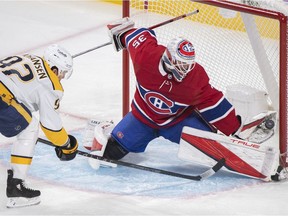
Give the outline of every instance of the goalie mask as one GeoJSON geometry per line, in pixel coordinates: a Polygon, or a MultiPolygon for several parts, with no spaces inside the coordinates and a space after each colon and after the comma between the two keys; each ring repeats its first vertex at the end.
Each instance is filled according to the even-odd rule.
{"type": "Polygon", "coordinates": [[[69,52],[62,47],[56,44],[49,46],[44,52],[44,59],[52,70],[56,67],[58,70],[58,77],[59,75],[61,76],[65,79],[67,79],[72,75],[73,69],[73,59],[69,52]]]}
{"type": "Polygon", "coordinates": [[[181,37],[178,37],[173,39],[169,42],[165,51],[163,54],[162,59],[167,70],[172,73],[176,81],[181,82],[182,82],[183,78],[194,68],[195,64],[195,54],[194,47],[191,42],[181,37]]]}

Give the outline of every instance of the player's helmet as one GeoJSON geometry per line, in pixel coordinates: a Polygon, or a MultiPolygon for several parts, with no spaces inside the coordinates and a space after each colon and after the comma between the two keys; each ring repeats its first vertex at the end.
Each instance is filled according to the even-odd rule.
{"type": "Polygon", "coordinates": [[[173,75],[175,79],[179,82],[181,82],[186,75],[194,68],[195,64],[195,52],[194,47],[191,42],[181,37],[177,37],[177,38],[172,39],[168,44],[166,49],[162,56],[162,60],[164,63],[166,67],[173,75]]]}
{"type": "Polygon", "coordinates": [[[54,44],[50,46],[44,51],[44,59],[48,64],[51,69],[53,69],[53,67],[56,67],[58,69],[58,73],[60,73],[65,77],[63,78],[67,79],[72,75],[73,69],[73,59],[69,52],[67,50],[60,46],[56,44],[54,44]]]}

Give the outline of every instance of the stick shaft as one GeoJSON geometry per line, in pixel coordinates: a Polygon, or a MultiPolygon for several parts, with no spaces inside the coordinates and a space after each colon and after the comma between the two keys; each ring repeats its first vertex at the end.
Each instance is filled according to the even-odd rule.
{"type": "Polygon", "coordinates": [[[100,45],[96,47],[89,49],[85,51],[83,51],[79,53],[72,56],[72,58],[74,58],[87,53],[92,51],[106,46],[112,44],[112,42],[107,42],[105,43],[100,45]]]}
{"type": "Polygon", "coordinates": [[[217,133],[217,128],[216,128],[203,117],[199,110],[195,108],[194,111],[195,114],[209,127],[213,133],[217,133]]]}
{"type": "Polygon", "coordinates": [[[177,17],[175,17],[171,19],[167,20],[163,22],[150,27],[148,28],[151,29],[157,28],[159,27],[175,21],[179,20],[184,18],[198,13],[200,11],[197,9],[189,13],[181,15],[177,17]]]}
{"type": "MultiPolygon", "coordinates": [[[[197,9],[189,13],[181,15],[177,17],[175,17],[171,19],[167,20],[163,22],[150,27],[148,28],[150,29],[154,29],[167,24],[184,18],[198,13],[200,11],[197,9]]],[[[110,41],[108,42],[107,42],[98,46],[79,53],[72,56],[72,58],[74,58],[82,55],[92,51],[106,46],[112,44],[112,42],[110,41]]]]}
{"type": "MultiPolygon", "coordinates": [[[[141,170],[143,170],[155,173],[167,175],[196,181],[201,181],[199,180],[205,179],[209,177],[215,173],[223,166],[225,161],[223,160],[218,161],[213,167],[203,173],[199,175],[194,176],[177,173],[163,170],[150,167],[143,166],[127,162],[109,159],[100,156],[94,155],[91,154],[80,150],[77,150],[77,154],[81,155],[85,157],[92,158],[99,160],[124,166],[141,170]]],[[[55,147],[52,143],[47,140],[38,137],[38,141],[42,143],[46,144],[50,146],[54,146],[55,147]]]]}

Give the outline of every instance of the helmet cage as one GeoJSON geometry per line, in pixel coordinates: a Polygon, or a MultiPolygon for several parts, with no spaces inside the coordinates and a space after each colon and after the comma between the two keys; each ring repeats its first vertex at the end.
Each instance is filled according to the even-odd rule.
{"type": "Polygon", "coordinates": [[[166,51],[165,52],[162,58],[162,59],[166,67],[169,71],[170,72],[172,73],[174,77],[178,82],[182,82],[182,79],[186,76],[182,71],[176,70],[178,69],[174,66],[173,65],[167,56],[166,51]]]}

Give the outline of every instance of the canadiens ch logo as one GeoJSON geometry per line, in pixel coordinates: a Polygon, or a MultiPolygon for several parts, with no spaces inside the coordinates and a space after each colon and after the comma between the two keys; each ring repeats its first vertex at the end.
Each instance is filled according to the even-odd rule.
{"type": "Polygon", "coordinates": [[[172,101],[160,94],[155,92],[149,92],[145,94],[145,99],[148,105],[151,109],[157,113],[162,114],[172,114],[172,110],[171,109],[174,105],[173,101],[172,101]]]}
{"type": "Polygon", "coordinates": [[[117,137],[121,139],[124,137],[124,134],[120,131],[117,132],[117,137]]]}
{"type": "Polygon", "coordinates": [[[195,54],[194,48],[192,44],[189,42],[185,40],[181,41],[178,45],[178,49],[177,50],[178,55],[186,59],[191,59],[195,54]]]}

